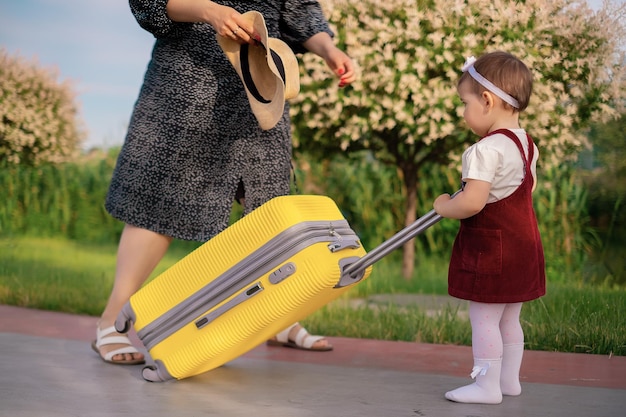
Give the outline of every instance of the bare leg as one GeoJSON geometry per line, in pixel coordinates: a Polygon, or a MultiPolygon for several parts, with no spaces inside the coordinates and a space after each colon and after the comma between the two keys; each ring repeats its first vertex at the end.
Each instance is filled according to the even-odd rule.
{"type": "Polygon", "coordinates": [[[296,347],[307,350],[325,351],[332,350],[333,347],[325,337],[311,335],[298,323],[294,323],[269,340],[267,344],[278,346],[296,347]]]}
{"type": "MultiPolygon", "coordinates": [[[[312,346],[313,349],[323,349],[332,347],[329,342],[325,337],[314,342],[312,346]]],[[[296,340],[296,337],[302,326],[298,324],[291,329],[289,333],[289,339],[292,340],[296,340]]]]}
{"type": "MultiPolygon", "coordinates": [[[[98,324],[99,328],[103,329],[112,326],[122,308],[130,298],[143,284],[166,253],[172,238],[130,225],[125,225],[118,247],[114,285],[106,306],[98,324]]],[[[144,358],[141,353],[126,353],[113,356],[112,361],[118,361],[144,358]]],[[[101,355],[123,346],[113,344],[104,346],[100,350],[101,355]]]]}

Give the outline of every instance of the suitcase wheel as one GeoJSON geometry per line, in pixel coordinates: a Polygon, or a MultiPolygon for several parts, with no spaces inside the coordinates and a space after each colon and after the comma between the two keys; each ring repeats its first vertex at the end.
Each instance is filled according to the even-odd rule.
{"type": "Polygon", "coordinates": [[[157,365],[149,365],[145,366],[142,370],[142,376],[146,381],[153,382],[161,382],[169,380],[174,378],[166,371],[164,372],[164,376],[162,371],[161,373],[157,361],[157,365]]]}
{"type": "Polygon", "coordinates": [[[130,326],[131,324],[129,319],[124,320],[120,317],[118,317],[115,322],[115,328],[117,332],[122,333],[126,333],[130,330],[130,326]]]}
{"type": "Polygon", "coordinates": [[[115,325],[116,330],[121,333],[125,333],[130,330],[131,325],[136,319],[134,312],[129,302],[127,302],[122,309],[116,318],[115,325]]]}
{"type": "Polygon", "coordinates": [[[146,381],[155,382],[159,382],[162,380],[158,377],[158,373],[155,366],[145,366],[142,370],[142,376],[146,381]]]}

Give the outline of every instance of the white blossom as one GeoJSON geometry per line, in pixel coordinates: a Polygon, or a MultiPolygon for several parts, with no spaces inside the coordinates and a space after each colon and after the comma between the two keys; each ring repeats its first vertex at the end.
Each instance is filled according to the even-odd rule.
{"type": "Polygon", "coordinates": [[[440,141],[450,142],[450,157],[458,161],[457,153],[464,144],[453,136],[467,127],[462,118],[462,108],[455,89],[465,57],[495,50],[505,50],[517,56],[529,66],[534,75],[534,89],[529,108],[521,115],[524,126],[544,151],[551,155],[545,159],[557,163],[586,142],[582,133],[581,106],[595,106],[590,110],[594,120],[604,120],[617,114],[624,105],[626,72],[624,68],[624,15],[626,6],[609,2],[597,13],[592,13],[581,0],[527,0],[523,2],[512,0],[439,0],[427,2],[412,0],[363,0],[356,2],[341,0],[320,0],[340,43],[359,67],[359,80],[345,90],[338,89],[334,78],[322,60],[310,54],[302,55],[302,92],[292,103],[292,116],[313,131],[310,137],[321,141],[334,140],[346,151],[354,143],[382,149],[392,133],[405,145],[404,151],[409,152],[419,143],[430,145],[440,141]],[[590,93],[594,95],[590,104],[585,101],[590,93]],[[324,134],[329,129],[334,135],[324,134]]]}

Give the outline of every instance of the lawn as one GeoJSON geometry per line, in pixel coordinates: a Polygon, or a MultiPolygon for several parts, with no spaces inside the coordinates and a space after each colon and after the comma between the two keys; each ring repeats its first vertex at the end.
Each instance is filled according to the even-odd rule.
{"type": "MultiPolygon", "coordinates": [[[[333,336],[337,336],[464,345],[471,345],[471,329],[461,303],[444,304],[439,308],[409,302],[397,303],[390,297],[381,298],[380,294],[446,295],[447,260],[427,257],[418,260],[413,280],[406,280],[401,277],[398,257],[393,254],[378,263],[369,279],[357,285],[342,297],[309,316],[304,322],[311,332],[333,336]]],[[[112,245],[94,245],[56,238],[0,237],[0,303],[26,307],[97,316],[103,309],[112,285],[116,247],[112,245]]],[[[581,277],[559,278],[548,280],[548,293],[545,297],[526,304],[522,312],[522,320],[528,349],[613,355],[626,355],[626,288],[615,286],[585,284],[581,277]]],[[[188,244],[175,242],[152,276],[156,276],[194,248],[188,244]]]]}

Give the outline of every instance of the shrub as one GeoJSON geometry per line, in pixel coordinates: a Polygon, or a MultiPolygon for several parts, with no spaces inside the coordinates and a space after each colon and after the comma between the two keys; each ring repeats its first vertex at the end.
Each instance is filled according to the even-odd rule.
{"type": "Polygon", "coordinates": [[[0,161],[6,161],[13,164],[38,165],[43,162],[60,162],[76,156],[85,133],[79,130],[78,111],[71,85],[68,81],[59,82],[56,71],[42,68],[34,61],[29,61],[17,56],[10,56],[5,49],[0,49],[0,161]]]}

